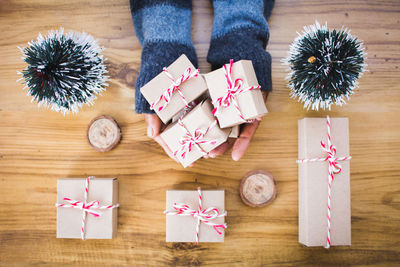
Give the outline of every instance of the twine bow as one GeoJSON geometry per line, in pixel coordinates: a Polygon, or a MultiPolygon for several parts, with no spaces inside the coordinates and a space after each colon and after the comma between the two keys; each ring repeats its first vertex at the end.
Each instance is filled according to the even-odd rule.
{"type": "Polygon", "coordinates": [[[154,107],[163,100],[166,102],[163,105],[158,108],[158,112],[164,109],[169,103],[176,90],[179,94],[186,107],[188,106],[188,103],[181,90],[179,87],[182,83],[194,77],[197,77],[199,73],[199,70],[197,69],[192,70],[192,68],[188,67],[185,71],[181,76],[181,77],[175,80],[171,74],[170,74],[166,68],[163,68],[163,71],[172,82],[170,86],[166,89],[156,101],[151,104],[151,109],[155,110],[154,109],[154,107]]]}
{"type": "Polygon", "coordinates": [[[199,240],[199,233],[200,223],[202,222],[210,226],[220,235],[222,235],[222,233],[218,228],[226,229],[227,227],[226,223],[220,224],[211,222],[217,218],[227,216],[227,211],[220,213],[218,209],[214,207],[210,207],[203,210],[202,207],[202,194],[199,186],[198,191],[199,203],[198,210],[191,209],[188,205],[180,203],[174,203],[173,208],[176,211],[164,211],[164,214],[169,215],[187,216],[191,216],[197,219],[195,239],[195,244],[198,244],[199,240]]]}
{"type": "Polygon", "coordinates": [[[321,162],[326,161],[329,163],[328,174],[328,190],[327,213],[327,240],[325,248],[329,248],[331,244],[330,236],[331,230],[331,188],[334,177],[335,174],[339,174],[342,170],[342,166],[337,161],[343,161],[350,160],[351,156],[340,157],[336,157],[336,147],[332,144],[331,139],[331,130],[330,119],[327,115],[326,125],[327,123],[327,144],[322,139],[320,143],[322,148],[327,154],[327,156],[323,158],[319,158],[305,159],[297,160],[297,163],[316,162],[321,162]]]}
{"type": "Polygon", "coordinates": [[[73,200],[69,198],[65,197],[62,199],[65,201],[69,203],[70,204],[56,203],[56,207],[73,208],[81,209],[82,211],[81,238],[83,240],[85,240],[86,217],[86,212],[96,217],[102,216],[102,212],[96,210],[113,209],[119,207],[119,204],[111,205],[103,205],[105,206],[100,205],[99,201],[96,200],[91,202],[87,202],[88,193],[89,189],[89,185],[90,179],[94,178],[96,177],[91,176],[86,178],[85,185],[84,197],[84,201],[73,200]]]}
{"type": "Polygon", "coordinates": [[[236,98],[241,93],[262,88],[259,86],[251,86],[246,88],[242,88],[243,86],[243,79],[239,78],[232,80],[232,73],[233,59],[231,59],[228,68],[226,63],[223,67],[226,80],[227,84],[227,92],[222,96],[213,101],[214,108],[212,113],[216,116],[219,115],[222,109],[222,108],[226,108],[233,104],[240,118],[244,122],[251,122],[246,120],[243,116],[236,98]]]}
{"type": "Polygon", "coordinates": [[[200,146],[200,144],[207,144],[214,145],[216,142],[216,140],[206,140],[205,137],[211,128],[212,129],[217,123],[216,119],[210,126],[203,130],[201,129],[197,129],[195,130],[193,136],[184,125],[181,119],[178,120],[178,125],[184,130],[185,134],[180,138],[179,143],[181,146],[179,149],[174,152],[174,156],[180,156],[183,160],[186,156],[188,152],[189,154],[195,146],[200,152],[203,156],[207,154],[207,152],[203,150],[200,146]]]}

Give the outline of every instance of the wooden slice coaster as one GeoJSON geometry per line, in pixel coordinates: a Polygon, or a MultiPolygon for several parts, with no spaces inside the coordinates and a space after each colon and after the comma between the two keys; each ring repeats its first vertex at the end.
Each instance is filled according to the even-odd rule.
{"type": "Polygon", "coordinates": [[[90,146],[95,150],[99,152],[105,152],[109,151],[115,147],[120,141],[121,137],[121,131],[116,121],[112,117],[105,115],[94,118],[87,127],[87,140],[90,146]]]}
{"type": "Polygon", "coordinates": [[[273,201],[276,197],[277,192],[276,185],[275,181],[273,177],[269,172],[262,170],[255,170],[246,174],[242,180],[240,186],[240,195],[244,203],[249,206],[254,207],[262,207],[267,205],[273,201]]]}

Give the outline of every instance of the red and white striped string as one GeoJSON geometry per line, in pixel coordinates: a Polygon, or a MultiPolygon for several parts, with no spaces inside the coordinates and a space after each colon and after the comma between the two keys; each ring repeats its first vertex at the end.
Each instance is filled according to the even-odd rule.
{"type": "Polygon", "coordinates": [[[199,70],[197,69],[192,70],[192,68],[188,67],[185,71],[181,76],[181,77],[175,80],[171,74],[170,74],[166,68],[163,68],[163,71],[172,82],[172,83],[161,95],[156,101],[151,104],[151,109],[152,109],[163,100],[166,102],[163,105],[158,108],[158,112],[164,109],[169,103],[174,93],[177,91],[179,94],[186,107],[188,106],[188,103],[179,86],[184,82],[199,75],[199,70]]]}
{"type": "Polygon", "coordinates": [[[81,235],[81,240],[85,240],[86,217],[86,213],[88,213],[96,217],[102,216],[102,212],[96,211],[98,210],[113,209],[119,207],[119,204],[111,205],[107,205],[101,206],[99,202],[100,201],[95,201],[87,202],[89,187],[90,178],[91,179],[96,177],[92,176],[86,178],[85,182],[84,201],[73,200],[64,196],[63,200],[70,204],[56,203],[56,207],[73,208],[81,209],[84,212],[82,212],[81,235]]]}
{"type": "Polygon", "coordinates": [[[338,161],[343,161],[350,160],[351,156],[340,157],[336,157],[336,147],[332,144],[331,137],[331,128],[330,119],[328,115],[327,117],[326,123],[327,127],[327,144],[322,139],[320,143],[323,150],[327,153],[327,157],[323,158],[319,158],[305,159],[297,160],[297,163],[318,162],[326,161],[329,163],[328,176],[328,188],[327,211],[327,238],[325,248],[329,248],[331,244],[331,188],[334,177],[335,174],[339,174],[341,172],[342,168],[338,161]]]}
{"type": "Polygon", "coordinates": [[[189,153],[192,151],[193,147],[196,147],[200,152],[203,156],[207,154],[201,147],[200,145],[203,144],[207,144],[214,145],[216,142],[216,140],[206,140],[205,137],[210,130],[217,125],[217,120],[214,120],[214,122],[204,130],[200,129],[195,130],[193,135],[190,133],[183,123],[181,119],[178,120],[178,125],[182,128],[185,133],[179,140],[180,148],[178,149],[174,152],[174,156],[178,156],[177,155],[183,159],[186,157],[187,153],[189,153]]]}
{"type": "Polygon", "coordinates": [[[244,122],[250,122],[253,120],[247,121],[243,116],[236,98],[241,93],[262,88],[259,86],[251,86],[246,88],[242,88],[243,86],[243,80],[240,78],[233,80],[232,77],[232,73],[233,59],[231,59],[229,65],[227,64],[223,66],[226,80],[227,84],[227,90],[226,94],[212,102],[215,108],[213,109],[213,113],[216,117],[221,112],[222,108],[226,108],[233,104],[240,118],[244,122]]]}
{"type": "Polygon", "coordinates": [[[218,209],[214,207],[210,207],[203,210],[202,207],[202,195],[200,187],[198,189],[198,200],[199,198],[198,210],[192,210],[188,205],[180,203],[174,203],[173,207],[174,211],[164,211],[164,214],[168,215],[187,216],[191,216],[197,219],[195,239],[195,243],[198,244],[199,240],[199,235],[200,223],[202,222],[207,225],[212,226],[215,231],[220,235],[222,235],[222,233],[218,228],[226,229],[227,227],[226,223],[220,224],[211,222],[217,218],[226,216],[227,212],[225,211],[221,213],[218,209]]]}

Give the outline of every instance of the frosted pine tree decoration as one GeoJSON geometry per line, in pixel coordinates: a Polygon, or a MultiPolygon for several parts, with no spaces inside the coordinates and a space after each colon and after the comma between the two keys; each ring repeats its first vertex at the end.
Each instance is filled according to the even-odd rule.
{"type": "Polygon", "coordinates": [[[104,76],[107,72],[103,57],[101,48],[93,37],[85,33],[73,32],[64,33],[62,28],[57,31],[50,31],[46,37],[39,35],[36,41],[29,42],[27,47],[20,49],[23,54],[22,58],[27,64],[26,68],[20,73],[28,89],[28,94],[33,97],[32,101],[37,101],[39,106],[44,105],[52,108],[52,110],[59,111],[65,114],[71,111],[76,113],[83,104],[92,104],[97,95],[103,91],[107,85],[108,76],[104,76]]]}
{"type": "Polygon", "coordinates": [[[332,104],[341,105],[345,103],[353,93],[353,89],[359,85],[357,81],[364,71],[365,66],[364,59],[365,54],[362,42],[350,34],[349,30],[343,28],[338,31],[334,30],[330,31],[325,23],[322,27],[317,21],[315,25],[305,26],[303,33],[296,38],[291,46],[287,58],[283,59],[283,63],[290,66],[287,78],[288,86],[291,90],[291,97],[299,101],[304,103],[304,108],[313,110],[324,109],[330,109],[332,104]]]}

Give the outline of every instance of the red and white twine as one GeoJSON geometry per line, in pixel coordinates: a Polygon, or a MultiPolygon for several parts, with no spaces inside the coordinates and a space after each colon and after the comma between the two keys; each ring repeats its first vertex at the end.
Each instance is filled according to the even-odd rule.
{"type": "Polygon", "coordinates": [[[91,176],[86,178],[85,182],[84,201],[73,200],[69,198],[65,197],[62,199],[65,201],[69,203],[69,204],[56,203],[56,207],[73,208],[81,209],[82,211],[81,238],[83,240],[85,240],[86,217],[86,212],[96,217],[102,216],[102,212],[97,211],[95,210],[113,209],[119,207],[119,204],[111,205],[107,205],[101,206],[99,202],[99,201],[94,200],[96,201],[87,202],[89,187],[90,178],[91,179],[96,177],[91,176]]]}
{"type": "Polygon", "coordinates": [[[195,239],[195,243],[198,244],[199,240],[199,235],[200,223],[202,222],[207,225],[212,226],[215,231],[220,235],[222,235],[222,233],[218,228],[226,229],[227,227],[226,223],[221,224],[215,223],[211,221],[217,218],[227,216],[227,212],[225,211],[221,213],[218,209],[214,207],[210,207],[202,210],[202,195],[200,187],[198,189],[198,195],[199,199],[198,210],[191,209],[188,205],[180,203],[174,203],[173,207],[176,211],[164,211],[164,214],[169,215],[187,216],[191,216],[197,219],[195,239]]]}
{"type": "Polygon", "coordinates": [[[177,91],[179,94],[186,107],[188,106],[188,103],[179,86],[184,82],[199,75],[199,70],[197,69],[192,70],[192,68],[188,67],[185,71],[181,76],[181,77],[175,80],[171,74],[170,74],[166,68],[163,68],[163,71],[172,82],[172,83],[161,95],[156,101],[151,104],[151,109],[154,109],[155,106],[163,100],[166,102],[163,105],[158,108],[158,112],[164,109],[169,103],[174,93],[177,91]]]}
{"type": "Polygon", "coordinates": [[[213,113],[216,117],[221,112],[222,108],[226,108],[233,104],[240,118],[244,122],[251,122],[246,120],[243,116],[236,98],[241,93],[262,88],[259,86],[251,86],[246,88],[242,88],[243,86],[243,79],[239,78],[234,80],[232,78],[232,73],[233,59],[231,59],[229,65],[227,64],[223,66],[226,80],[227,84],[227,90],[226,94],[213,101],[214,108],[213,113]]]}
{"type": "Polygon", "coordinates": [[[212,145],[216,144],[216,140],[206,140],[205,137],[210,130],[217,125],[217,120],[214,120],[214,122],[204,130],[200,129],[195,130],[193,135],[190,133],[183,123],[181,119],[178,120],[178,125],[182,128],[185,133],[179,140],[180,148],[178,149],[174,152],[174,156],[178,156],[184,159],[188,153],[192,152],[193,147],[196,147],[200,152],[203,156],[207,154],[201,147],[200,145],[203,144],[208,144],[212,145]]]}
{"type": "Polygon", "coordinates": [[[329,248],[331,244],[331,240],[330,236],[331,232],[331,189],[332,183],[334,179],[334,174],[338,174],[341,172],[342,168],[338,161],[343,161],[350,160],[351,156],[340,157],[336,157],[336,146],[332,145],[331,138],[331,130],[330,119],[328,115],[327,117],[326,123],[327,127],[327,144],[322,139],[320,143],[323,150],[327,153],[327,157],[323,158],[319,158],[305,159],[297,160],[297,163],[318,162],[326,161],[329,163],[328,176],[328,188],[327,211],[327,238],[325,248],[329,248]]]}

